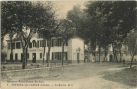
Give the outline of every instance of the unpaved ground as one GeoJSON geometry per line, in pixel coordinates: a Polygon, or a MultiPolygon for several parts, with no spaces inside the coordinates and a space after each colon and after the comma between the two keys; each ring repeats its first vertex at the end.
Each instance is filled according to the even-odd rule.
{"type": "MultiPolygon", "coordinates": [[[[44,73],[38,73],[40,74],[35,76],[34,77],[35,73],[32,78],[31,76],[28,77],[23,77],[28,75],[13,76],[12,81],[14,80],[29,81],[42,81],[42,83],[38,82],[34,83],[37,84],[42,84],[38,86],[33,85],[33,89],[40,89],[38,88],[45,89],[82,89],[137,89],[136,83],[137,77],[137,71],[128,71],[124,69],[128,67],[126,67],[121,64],[99,63],[91,63],[87,64],[73,65],[66,66],[62,68],[49,70],[49,75],[47,76],[46,77],[44,73]]],[[[23,88],[25,85],[21,86],[18,86],[18,88],[23,88]]],[[[28,88],[31,87],[32,87],[30,82],[26,84],[30,84],[28,88]]],[[[14,87],[16,87],[15,85],[14,87]]],[[[9,87],[8,89],[10,89],[9,87]]]]}

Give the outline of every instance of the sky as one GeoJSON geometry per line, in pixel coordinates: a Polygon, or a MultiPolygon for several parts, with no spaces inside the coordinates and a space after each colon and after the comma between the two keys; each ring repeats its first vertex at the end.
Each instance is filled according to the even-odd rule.
{"type": "Polygon", "coordinates": [[[86,1],[84,0],[60,0],[56,1],[53,1],[53,6],[54,4],[53,8],[57,11],[56,12],[58,18],[63,18],[61,19],[66,18],[67,14],[68,11],[73,9],[73,6],[78,5],[82,6],[81,7],[81,8],[85,8],[84,7],[86,3],[86,1]]]}

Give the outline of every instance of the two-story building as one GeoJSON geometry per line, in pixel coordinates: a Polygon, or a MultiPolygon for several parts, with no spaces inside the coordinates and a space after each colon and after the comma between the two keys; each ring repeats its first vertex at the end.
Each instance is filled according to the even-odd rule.
{"type": "MultiPolygon", "coordinates": [[[[65,44],[64,49],[64,58],[65,56],[64,60],[67,60],[73,62],[77,62],[77,60],[83,61],[84,59],[84,40],[78,37],[74,37],[70,39],[69,39],[67,43],[65,44]]],[[[28,61],[35,63],[39,62],[37,61],[42,61],[44,56],[45,59],[46,61],[47,57],[48,50],[47,43],[47,39],[46,41],[42,40],[44,39],[37,36],[35,36],[31,38],[30,43],[28,49],[28,61]],[[44,44],[45,46],[45,57],[44,55],[43,57],[44,50],[44,44]]],[[[14,58],[12,59],[16,62],[17,61],[22,61],[23,57],[22,47],[21,45],[21,41],[18,39],[14,39],[16,40],[13,40],[11,44],[10,40],[7,40],[8,45],[7,52],[7,60],[10,60],[12,56],[14,58]],[[13,56],[9,55],[11,54],[11,45],[13,49],[13,56]]],[[[62,56],[62,41],[61,37],[52,37],[51,42],[50,59],[51,60],[61,60],[62,56]]]]}

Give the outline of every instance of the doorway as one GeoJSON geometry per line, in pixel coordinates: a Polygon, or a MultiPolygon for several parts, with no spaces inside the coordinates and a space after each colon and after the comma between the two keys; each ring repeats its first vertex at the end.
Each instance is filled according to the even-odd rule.
{"type": "Polygon", "coordinates": [[[13,62],[13,55],[14,54],[10,53],[10,61],[13,62]]]}
{"type": "Polygon", "coordinates": [[[79,58],[80,54],[78,52],[77,55],[77,61],[79,64],[80,60],[79,61],[80,56],[79,58]]]}
{"type": "Polygon", "coordinates": [[[36,63],[36,53],[32,53],[32,63],[36,63]]]}
{"type": "Polygon", "coordinates": [[[18,54],[16,52],[15,57],[15,61],[19,60],[18,59],[18,54]]]}

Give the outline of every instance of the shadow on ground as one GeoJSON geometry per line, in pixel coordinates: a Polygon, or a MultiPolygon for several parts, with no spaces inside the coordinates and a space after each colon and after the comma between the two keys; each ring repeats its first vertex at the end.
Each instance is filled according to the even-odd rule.
{"type": "Polygon", "coordinates": [[[131,69],[130,68],[122,69],[124,70],[114,71],[108,71],[104,72],[102,78],[103,78],[107,80],[120,83],[131,86],[132,87],[137,87],[137,67],[135,67],[131,69]]]}

